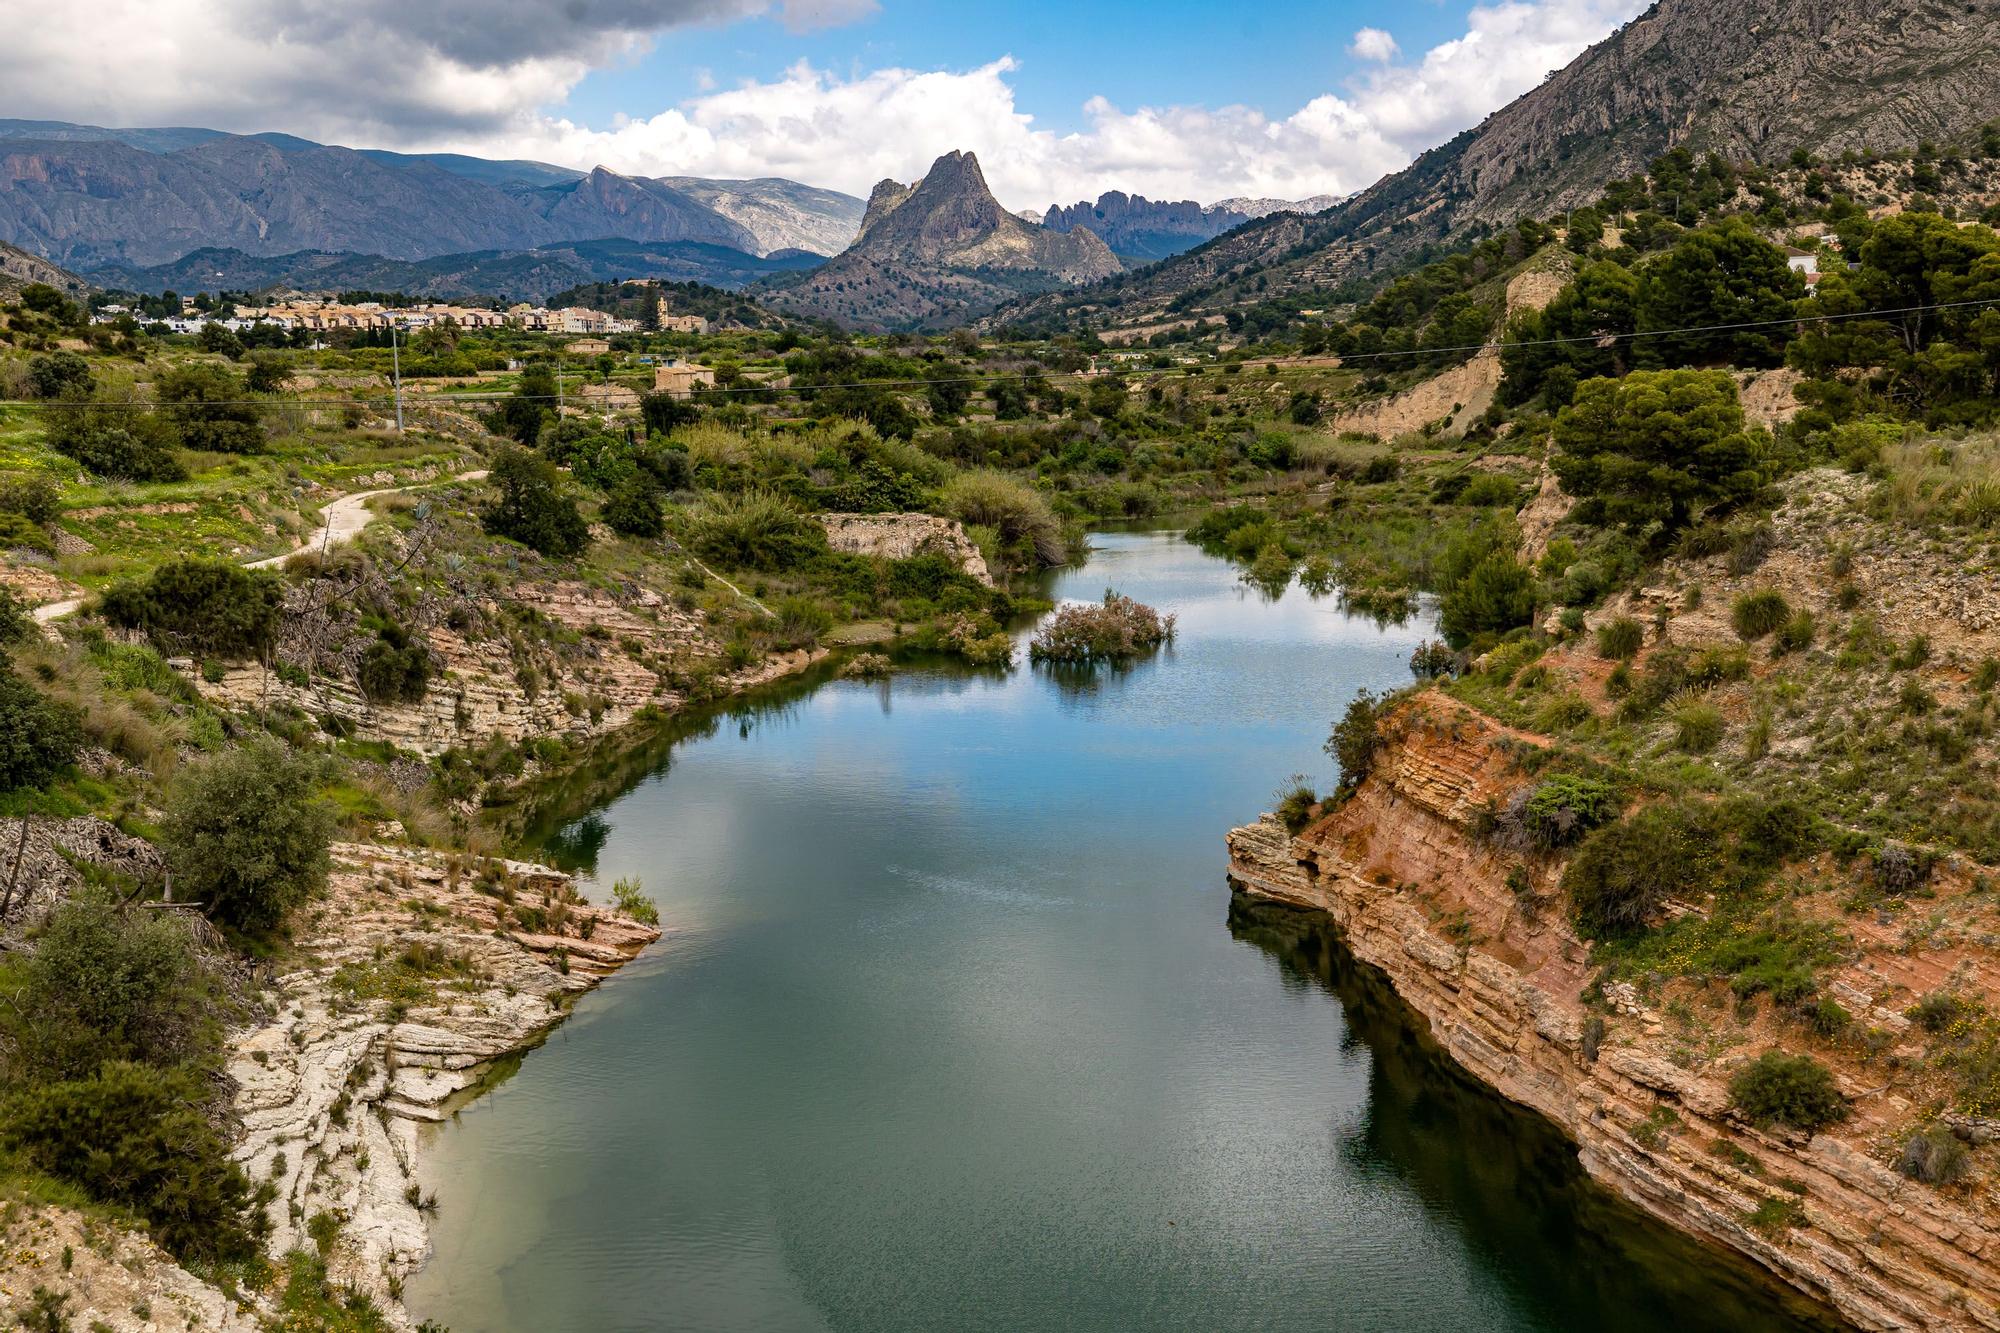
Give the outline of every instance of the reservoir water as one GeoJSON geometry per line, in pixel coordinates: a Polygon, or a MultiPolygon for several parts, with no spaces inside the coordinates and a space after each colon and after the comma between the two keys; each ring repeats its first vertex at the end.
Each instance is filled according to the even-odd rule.
{"type": "Polygon", "coordinates": [[[1399,686],[1426,624],[1384,628],[1294,589],[1274,602],[1171,534],[1099,534],[1089,564],[1057,579],[1056,596],[1094,599],[1109,585],[1180,617],[1173,649],[1129,670],[1071,679],[1022,665],[1009,674],[920,667],[880,684],[820,682],[718,719],[652,756],[595,810],[566,822],[547,850],[583,865],[600,888],[637,875],[660,906],[666,939],[596,992],[511,1077],[439,1130],[423,1169],[441,1199],[432,1261],[407,1284],[409,1308],[460,1333],[657,1330],[769,1333],[995,1330],[1752,1330],[1802,1327],[1815,1318],[1740,1264],[1642,1219],[1584,1178],[1559,1135],[1455,1075],[1377,978],[1347,960],[1321,917],[1232,903],[1224,878],[1226,829],[1263,811],[1291,773],[1330,777],[1321,741],[1356,688],[1399,686]]]}

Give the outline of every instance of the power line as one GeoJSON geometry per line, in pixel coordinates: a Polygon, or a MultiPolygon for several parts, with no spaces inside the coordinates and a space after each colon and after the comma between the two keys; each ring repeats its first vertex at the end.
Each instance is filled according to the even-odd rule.
{"type": "MultiPolygon", "coordinates": [[[[1339,367],[1351,362],[1437,356],[1562,345],[1592,345],[1694,334],[1745,331],[1786,326],[1868,319],[1949,310],[2000,306],[2000,297],[1860,311],[1799,315],[1764,320],[1552,338],[1484,342],[1432,348],[1397,349],[1338,355],[1339,367]]],[[[792,392],[801,394],[847,388],[916,388],[932,386],[1047,381],[1050,371],[999,373],[937,378],[886,378],[815,384],[777,386],[758,384],[727,388],[706,386],[699,392],[712,396],[792,392]]],[[[377,407],[386,399],[338,399],[264,398],[233,400],[191,400],[197,407],[269,407],[282,405],[312,408],[377,407]]],[[[566,402],[565,394],[472,393],[419,394],[413,402],[433,406],[520,401],[566,402]]],[[[161,405],[133,400],[118,402],[29,399],[0,401],[0,407],[150,410],[161,405]]],[[[1280,367],[1283,372],[1300,373],[1320,368],[1315,367],[1280,367]]],[[[1173,367],[1141,367],[1141,371],[1169,370],[1173,367]]],[[[1200,373],[1209,366],[1179,367],[1200,373]]]]}

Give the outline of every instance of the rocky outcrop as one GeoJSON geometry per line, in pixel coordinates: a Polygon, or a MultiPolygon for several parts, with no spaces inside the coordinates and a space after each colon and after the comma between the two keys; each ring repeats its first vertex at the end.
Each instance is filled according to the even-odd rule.
{"type": "Polygon", "coordinates": [[[1067,207],[1050,206],[1039,222],[1052,231],[1067,232],[1086,226],[1117,254],[1144,261],[1156,260],[1180,253],[1250,220],[1252,215],[1219,205],[1206,208],[1193,201],[1158,201],[1108,190],[1095,203],[1083,202],[1067,207]]]}
{"type": "Polygon", "coordinates": [[[771,303],[796,313],[870,327],[924,327],[961,322],[982,314],[1022,291],[1044,291],[1096,280],[1119,272],[1122,266],[1109,247],[1085,227],[1063,232],[1038,226],[1005,210],[993,196],[972,153],[951,152],[938,159],[922,181],[908,187],[885,179],[872,191],[855,244],[803,281],[771,294],[771,303]]]}
{"type": "Polygon", "coordinates": [[[579,634],[571,653],[543,661],[533,678],[524,673],[507,638],[476,638],[442,623],[425,631],[440,671],[419,703],[384,703],[368,700],[355,685],[353,672],[308,674],[285,661],[291,649],[281,644],[277,668],[254,663],[232,667],[212,682],[182,663],[206,697],[223,708],[246,709],[285,704],[350,724],[358,734],[427,757],[495,735],[513,741],[546,735],[585,739],[610,733],[634,720],[643,708],[670,711],[688,702],[683,682],[709,673],[717,690],[747,688],[804,668],[818,657],[805,651],[778,654],[737,673],[720,672],[721,649],[706,632],[701,618],[640,587],[620,595],[580,583],[521,583],[509,599],[579,634]]]}
{"type": "Polygon", "coordinates": [[[343,1222],[328,1268],[335,1283],[352,1283],[401,1320],[394,1293],[428,1252],[427,1210],[439,1203],[419,1184],[418,1127],[444,1118],[506,1058],[530,1048],[563,1017],[569,1002],[636,955],[661,932],[578,899],[568,877],[542,866],[376,846],[339,846],[329,892],[301,929],[296,965],[279,977],[268,997],[271,1020],[236,1036],[228,1071],[238,1087],[234,1110],[244,1130],[235,1155],[254,1179],[274,1182],[279,1196],[269,1209],[273,1255],[310,1243],[303,1228],[317,1213],[331,1213],[343,1222]]]}
{"type": "Polygon", "coordinates": [[[50,1205],[23,1210],[10,1205],[0,1213],[0,1308],[25,1326],[34,1291],[45,1288],[64,1300],[62,1328],[117,1333],[160,1333],[164,1330],[197,1330],[201,1333],[262,1333],[272,1326],[261,1316],[270,1313],[191,1274],[141,1233],[116,1229],[67,1207],[50,1205]]]}
{"type": "MultiPolygon", "coordinates": [[[[1866,1330],[2000,1329],[2000,1228],[1984,1194],[1940,1191],[1902,1177],[1884,1158],[1918,1113],[1902,1095],[1829,1056],[1853,1105],[1853,1117],[1832,1131],[1811,1135],[1753,1128],[1730,1114],[1726,1088],[1731,1071],[1762,1048],[1797,1042],[1797,1032],[1750,1020],[1711,1041],[1628,986],[1611,987],[1606,1007],[1585,1003],[1593,968],[1554,898],[1560,865],[1502,851],[1477,835],[1478,813],[1527,782],[1511,755],[1535,741],[1429,694],[1396,714],[1371,773],[1345,805],[1292,838],[1271,816],[1230,834],[1230,878],[1238,891],[1330,913],[1355,957],[1381,970],[1453,1059],[1497,1092],[1548,1117],[1574,1141],[1590,1175],[1658,1218],[1743,1254],[1866,1330]],[[1750,1221],[1760,1204],[1775,1198],[1799,1204],[1795,1226],[1761,1229],[1750,1221]]],[[[1892,1033],[1908,1028],[1898,1009],[1927,975],[1893,931],[1871,937],[1864,922],[1857,957],[1825,978],[1827,990],[1854,1008],[1857,1023],[1892,1033]]]]}
{"type": "Polygon", "coordinates": [[[922,513],[884,514],[851,514],[829,513],[821,515],[830,547],[836,552],[898,560],[926,554],[943,554],[953,559],[966,573],[989,587],[993,581],[982,554],[966,535],[959,521],[922,513]]]}
{"type": "Polygon", "coordinates": [[[96,816],[61,818],[31,816],[0,821],[0,914],[8,922],[35,923],[85,880],[80,866],[89,866],[135,881],[154,881],[164,867],[162,855],[152,844],[124,833],[111,823],[96,816]]]}
{"type": "Polygon", "coordinates": [[[688,177],[667,177],[662,182],[750,230],[759,254],[792,251],[824,256],[836,254],[851,244],[859,228],[864,206],[863,201],[847,194],[779,178],[744,180],[712,180],[688,177]]]}

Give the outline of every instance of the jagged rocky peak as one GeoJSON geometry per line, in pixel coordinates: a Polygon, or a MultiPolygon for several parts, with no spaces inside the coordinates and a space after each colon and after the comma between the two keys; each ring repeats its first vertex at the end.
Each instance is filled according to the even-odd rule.
{"type": "Polygon", "coordinates": [[[947,324],[978,315],[1022,290],[1050,289],[1103,278],[1120,270],[1121,263],[1108,245],[1091,230],[1055,231],[1006,210],[993,195],[974,153],[952,150],[937,159],[923,179],[912,186],[885,179],[870,193],[860,233],[852,246],[804,282],[788,288],[773,300],[794,312],[864,326],[920,327],[947,324]]]}

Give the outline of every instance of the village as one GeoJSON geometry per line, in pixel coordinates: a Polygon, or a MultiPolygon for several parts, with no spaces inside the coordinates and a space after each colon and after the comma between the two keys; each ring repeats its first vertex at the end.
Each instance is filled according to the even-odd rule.
{"type": "MultiPolygon", "coordinates": [[[[182,313],[157,321],[175,334],[197,334],[210,323],[237,334],[260,325],[290,331],[387,330],[414,331],[445,324],[468,330],[506,328],[561,335],[605,336],[643,331],[645,322],[578,306],[555,308],[518,302],[503,308],[442,303],[393,306],[377,301],[343,302],[331,295],[290,292],[274,295],[266,305],[235,305],[230,315],[198,308],[194,296],[181,297],[182,313]]],[[[656,330],[703,335],[709,333],[709,320],[699,315],[673,315],[666,297],[659,297],[656,330]]],[[[138,314],[127,305],[113,304],[100,307],[93,316],[94,323],[109,323],[138,314]]]]}

